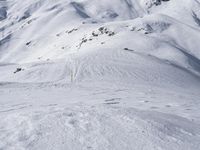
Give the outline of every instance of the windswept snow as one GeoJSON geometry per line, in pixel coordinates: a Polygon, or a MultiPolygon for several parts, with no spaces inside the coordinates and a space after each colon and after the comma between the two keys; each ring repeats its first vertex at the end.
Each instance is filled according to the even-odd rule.
{"type": "Polygon", "coordinates": [[[194,0],[138,0],[25,0],[0,0],[0,137],[0,150],[46,149],[105,150],[195,150],[200,149],[200,66],[200,0],[194,0]]]}
{"type": "MultiPolygon", "coordinates": [[[[1,117],[1,126],[2,131],[0,137],[1,141],[0,143],[3,150],[7,148],[8,144],[10,148],[17,149],[90,149],[100,150],[101,149],[112,149],[116,150],[127,149],[152,149],[156,150],[163,149],[170,149],[174,150],[179,149],[185,150],[192,149],[198,149],[199,147],[200,134],[199,125],[187,119],[177,116],[172,116],[167,114],[148,111],[141,111],[131,108],[126,109],[122,108],[103,106],[96,107],[81,106],[77,105],[72,107],[59,107],[55,105],[45,105],[36,109],[32,109],[31,113],[26,111],[17,110],[17,113],[1,117]],[[3,141],[6,141],[6,145],[3,141]]],[[[12,106],[16,108],[19,107],[31,107],[24,105],[12,106]]]]}

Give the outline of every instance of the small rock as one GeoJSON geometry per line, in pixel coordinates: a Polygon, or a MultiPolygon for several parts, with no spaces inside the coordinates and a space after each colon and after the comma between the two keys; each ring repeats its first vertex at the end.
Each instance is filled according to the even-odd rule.
{"type": "Polygon", "coordinates": [[[19,68],[17,68],[15,72],[14,70],[14,74],[16,74],[16,73],[21,71],[25,69],[19,68]]]}

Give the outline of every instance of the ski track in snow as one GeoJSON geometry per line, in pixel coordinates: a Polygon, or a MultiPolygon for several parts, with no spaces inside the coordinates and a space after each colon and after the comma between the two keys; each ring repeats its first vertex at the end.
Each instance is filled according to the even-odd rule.
{"type": "Polygon", "coordinates": [[[54,104],[50,105],[44,106],[37,107],[39,108],[26,109],[13,114],[3,115],[1,112],[0,139],[0,148],[3,149],[56,149],[129,149],[175,149],[199,149],[200,131],[197,124],[184,118],[173,115],[170,115],[153,111],[141,111],[131,108],[126,108],[115,106],[105,106],[101,105],[97,106],[87,106],[83,105],[69,106],[57,106],[54,104]]]}

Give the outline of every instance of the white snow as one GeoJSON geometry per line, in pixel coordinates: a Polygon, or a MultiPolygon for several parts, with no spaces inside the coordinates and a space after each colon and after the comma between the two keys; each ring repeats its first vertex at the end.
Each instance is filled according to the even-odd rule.
{"type": "Polygon", "coordinates": [[[200,0],[171,0],[167,1],[159,0],[41,0],[0,0],[0,149],[5,150],[36,150],[41,149],[100,150],[200,150],[200,52],[200,0]]]}

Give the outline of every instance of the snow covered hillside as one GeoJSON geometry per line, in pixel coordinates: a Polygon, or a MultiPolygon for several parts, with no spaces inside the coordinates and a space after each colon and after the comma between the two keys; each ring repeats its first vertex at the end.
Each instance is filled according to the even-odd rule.
{"type": "Polygon", "coordinates": [[[0,149],[4,150],[43,149],[108,150],[200,150],[200,42],[200,0],[89,0],[0,0],[0,149]]]}

